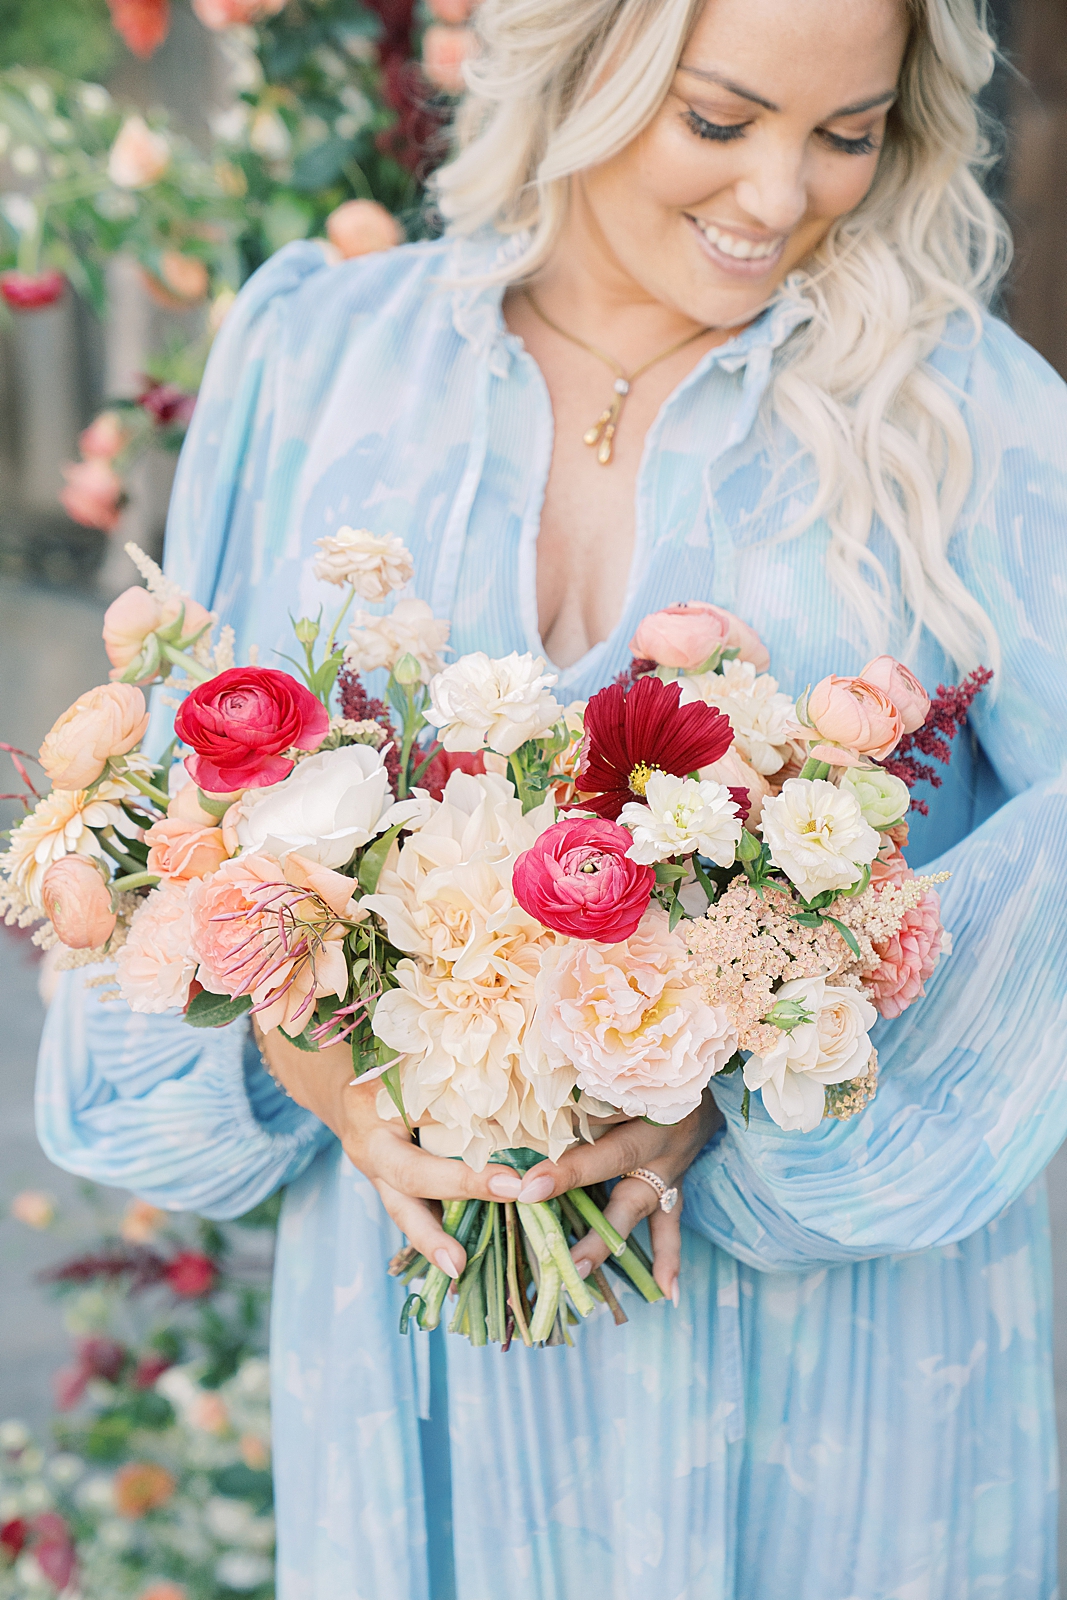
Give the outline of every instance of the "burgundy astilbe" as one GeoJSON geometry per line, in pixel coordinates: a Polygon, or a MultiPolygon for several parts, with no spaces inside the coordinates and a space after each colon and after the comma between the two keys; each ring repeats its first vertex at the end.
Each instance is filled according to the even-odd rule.
{"type": "Polygon", "coordinates": [[[400,771],[400,739],[393,725],[387,708],[382,700],[369,696],[358,673],[347,665],[341,668],[337,681],[342,716],[353,721],[374,721],[382,728],[389,742],[389,748],[385,750],[384,761],[393,793],[397,793],[400,771]]]}
{"type": "Polygon", "coordinates": [[[655,671],[657,662],[647,658],[633,657],[629,667],[620,672],[612,682],[619,685],[626,689],[632,687],[639,677],[655,671]]]}
{"type": "MultiPolygon", "coordinates": [[[[940,787],[943,780],[929,761],[918,760],[916,752],[946,766],[951,760],[951,741],[966,722],[970,708],[978,694],[993,678],[992,670],[979,666],[958,685],[939,685],[926,719],[919,729],[903,738],[891,758],[882,763],[884,769],[901,779],[911,789],[918,782],[927,782],[934,788],[940,787]]],[[[929,814],[926,800],[913,798],[910,807],[924,815],[929,814]]]]}

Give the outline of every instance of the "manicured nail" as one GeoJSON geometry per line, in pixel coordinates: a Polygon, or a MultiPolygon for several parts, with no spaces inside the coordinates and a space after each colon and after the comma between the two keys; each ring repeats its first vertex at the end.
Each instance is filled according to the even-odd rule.
{"type": "Polygon", "coordinates": [[[548,1198],[552,1194],[554,1187],[554,1181],[551,1175],[546,1173],[532,1179],[527,1179],[521,1188],[517,1197],[523,1203],[531,1204],[540,1202],[548,1198]]]}
{"type": "Polygon", "coordinates": [[[522,1181],[518,1175],[511,1173],[502,1173],[492,1177],[489,1181],[488,1186],[492,1194],[504,1200],[513,1200],[518,1197],[522,1186],[522,1181]]]}
{"type": "Polygon", "coordinates": [[[677,1276],[673,1281],[671,1287],[670,1296],[673,1306],[677,1309],[680,1303],[680,1286],[677,1276]]]}
{"type": "Polygon", "coordinates": [[[442,1248],[435,1253],[434,1260],[438,1267],[453,1279],[458,1278],[459,1273],[446,1249],[442,1248]]]}
{"type": "Polygon", "coordinates": [[[592,1263],[584,1259],[580,1259],[575,1263],[577,1271],[580,1277],[584,1278],[588,1277],[592,1270],[592,1263]]]}

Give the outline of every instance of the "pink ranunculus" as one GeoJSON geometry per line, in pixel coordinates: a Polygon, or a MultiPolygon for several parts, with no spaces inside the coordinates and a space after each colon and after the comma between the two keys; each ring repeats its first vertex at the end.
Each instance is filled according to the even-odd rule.
{"type": "Polygon", "coordinates": [[[628,830],[608,819],[577,817],[556,822],[543,832],[532,847],[517,858],[513,872],[513,891],[521,907],[547,927],[577,939],[613,944],[628,938],[636,929],[648,907],[655,880],[654,868],[631,861],[627,853],[634,842],[628,830]]]}
{"type": "Polygon", "coordinates": [[[124,449],[130,438],[129,430],[125,427],[119,414],[113,411],[106,411],[99,414],[94,420],[79,436],[79,449],[83,458],[110,461],[124,449]]]}
{"type": "Polygon", "coordinates": [[[214,825],[203,826],[188,823],[179,818],[168,816],[153,825],[145,834],[145,842],[149,847],[146,870],[164,879],[185,882],[210,876],[230,855],[220,829],[214,825]]]}
{"type": "Polygon", "coordinates": [[[738,1045],[725,1007],[709,1007],[688,974],[690,956],[680,935],[670,932],[667,914],[657,908],[648,912],[634,934],[610,949],[584,943],[561,944],[544,950],[537,985],[537,1016],[541,1045],[551,1065],[573,1065],[579,1089],[631,1116],[646,1116],[659,1123],[675,1123],[695,1109],[710,1078],[722,1069],[738,1045]]]}
{"type": "Polygon", "coordinates": [[[286,0],[193,0],[193,9],[200,23],[214,31],[221,31],[231,27],[252,25],[280,12],[284,7],[286,0]]]}
{"type": "Polygon", "coordinates": [[[904,734],[904,726],[900,713],[885,691],[863,679],[831,675],[814,685],[798,708],[802,718],[818,737],[810,752],[813,758],[840,766],[857,766],[864,755],[880,761],[890,754],[904,734]]]}
{"type": "Polygon", "coordinates": [[[927,892],[918,906],[907,910],[896,934],[885,943],[876,947],[881,958],[880,966],[863,981],[879,1013],[885,1018],[895,1018],[925,993],[924,984],[936,968],[945,935],[940,920],[940,903],[938,894],[933,890],[927,892]]]}
{"type": "Polygon", "coordinates": [[[730,612],[706,602],[696,601],[672,605],[643,619],[630,643],[629,649],[635,657],[655,661],[657,665],[688,671],[694,671],[727,649],[737,649],[741,660],[752,663],[758,672],[766,671],[770,663],[769,653],[754,630],[730,612]]]}
{"type": "Polygon", "coordinates": [[[860,678],[883,691],[897,708],[902,720],[905,734],[914,733],[924,722],[930,710],[930,699],[922,685],[907,667],[889,655],[881,655],[868,664],[861,672],[860,678]]]}
{"type": "Polygon", "coordinates": [[[121,996],[136,1013],[159,1013],[186,1005],[197,961],[191,950],[191,930],[188,883],[165,882],[149,894],[134,914],[127,939],[117,954],[118,984],[121,996]]]}
{"type": "Polygon", "coordinates": [[[101,776],[109,759],[126,753],[139,743],[147,728],[149,718],[142,690],[132,685],[109,683],[85,692],[53,725],[40,748],[39,759],[55,789],[83,790],[101,776]]]}
{"type": "Polygon", "coordinates": [[[116,925],[116,916],[111,906],[111,893],[97,866],[85,856],[70,854],[52,863],[42,879],[42,897],[44,908],[61,943],[73,949],[98,949],[107,942],[116,925]]]}
{"type": "Polygon", "coordinates": [[[294,761],[283,752],[293,747],[310,753],[318,748],[329,729],[329,714],[324,705],[291,675],[275,669],[252,667],[230,668],[195,688],[184,701],[175,718],[175,732],[196,752],[184,762],[192,778],[206,793],[226,794],[249,787],[265,787],[281,781],[293,770],[294,761]]]}
{"type": "Polygon", "coordinates": [[[403,242],[403,233],[395,217],[383,206],[376,201],[365,199],[354,199],[345,202],[334,210],[327,219],[326,230],[329,240],[346,260],[391,248],[403,242]]]}
{"type": "Polygon", "coordinates": [[[60,502],[72,520],[83,526],[94,527],[106,533],[112,533],[118,525],[125,501],[125,492],[122,480],[109,463],[100,457],[64,465],[62,469],[66,483],[59,496],[60,502]]]}
{"type": "Polygon", "coordinates": [[[463,26],[452,26],[441,23],[433,23],[425,30],[422,48],[422,69],[431,84],[449,94],[456,95],[463,94],[466,86],[462,67],[474,48],[474,35],[470,28],[463,26]]]}

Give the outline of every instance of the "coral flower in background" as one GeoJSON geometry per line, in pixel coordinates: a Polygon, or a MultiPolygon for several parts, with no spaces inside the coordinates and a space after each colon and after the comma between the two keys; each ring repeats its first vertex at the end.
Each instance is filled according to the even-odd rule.
{"type": "Polygon", "coordinates": [[[294,747],[307,752],[316,750],[328,732],[330,715],[321,701],[289,674],[273,669],[235,666],[196,687],[184,701],[175,718],[175,732],[195,751],[184,763],[195,783],[206,792],[225,795],[247,787],[261,787],[280,782],[292,772],[295,762],[283,752],[294,747]]]}
{"type": "Polygon", "coordinates": [[[83,458],[110,461],[124,449],[130,438],[129,430],[125,427],[119,414],[114,411],[104,411],[79,435],[78,446],[83,458]]]}
{"type": "Polygon", "coordinates": [[[66,286],[66,277],[57,270],[49,270],[34,274],[11,270],[0,274],[0,296],[11,309],[24,311],[45,309],[57,303],[63,296],[66,286]]]}
{"type": "Polygon", "coordinates": [[[170,20],[169,0],[108,0],[113,26],[132,53],[143,59],[148,58],[165,40],[169,32],[170,20]]]}
{"type": "Polygon", "coordinates": [[[164,134],[151,129],[142,117],[134,115],[127,118],[117,136],[110,152],[107,169],[109,179],[117,187],[130,190],[136,190],[149,187],[162,177],[170,165],[172,154],[170,143],[164,134]]]}
{"type": "Polygon", "coordinates": [[[93,457],[85,461],[64,464],[62,470],[66,482],[59,496],[60,502],[72,520],[83,526],[94,527],[106,533],[112,533],[118,525],[126,498],[123,482],[109,462],[101,457],[93,457]]]}
{"type": "Polygon", "coordinates": [[[464,92],[466,85],[463,69],[464,63],[472,53],[475,41],[473,31],[466,26],[453,26],[442,23],[433,23],[426,30],[423,38],[422,57],[423,72],[432,85],[450,95],[459,95],[464,92]]]}
{"type": "Polygon", "coordinates": [[[218,1270],[214,1261],[203,1253],[195,1250],[181,1250],[169,1262],[164,1274],[165,1280],[172,1292],[180,1298],[201,1298],[214,1288],[218,1275],[218,1270]]]}
{"type": "Polygon", "coordinates": [[[394,247],[403,241],[403,234],[397,219],[378,202],[366,199],[354,199],[343,203],[332,212],[326,222],[327,237],[343,258],[349,259],[394,247]]]}
{"type": "Polygon", "coordinates": [[[583,808],[614,820],[629,801],[643,798],[650,774],[659,770],[682,778],[721,759],[732,744],[733,734],[729,720],[714,708],[698,702],[680,706],[681,687],[651,675],[640,677],[629,691],[615,683],[590,698],[585,713],[586,744],[577,784],[583,808]]]}
{"type": "Polygon", "coordinates": [[[131,1462],[119,1468],[113,1480],[113,1490],[116,1510],[127,1519],[137,1519],[164,1505],[173,1497],[176,1487],[176,1480],[163,1466],[153,1462],[131,1462]]]}

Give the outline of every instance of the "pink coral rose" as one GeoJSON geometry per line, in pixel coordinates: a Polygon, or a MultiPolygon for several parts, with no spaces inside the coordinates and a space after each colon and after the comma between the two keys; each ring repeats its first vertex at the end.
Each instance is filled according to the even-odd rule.
{"type": "Polygon", "coordinates": [[[54,862],[45,873],[42,884],[43,906],[61,943],[75,949],[98,949],[107,942],[116,925],[116,916],[111,907],[111,893],[98,868],[85,856],[70,854],[54,862]]]}
{"type": "Polygon", "coordinates": [[[139,743],[148,726],[148,713],[142,691],[131,684],[110,683],[91,690],[79,698],[53,725],[40,748],[39,759],[55,789],[72,790],[84,789],[101,776],[109,759],[126,753],[139,743]]]}
{"type": "Polygon", "coordinates": [[[202,791],[223,795],[248,787],[265,787],[281,781],[293,770],[294,761],[283,753],[293,747],[309,752],[316,750],[328,732],[329,714],[320,700],[289,674],[265,667],[230,668],[195,688],[182,703],[174,723],[176,734],[194,749],[195,754],[186,758],[185,766],[202,791]]]}
{"type": "Polygon", "coordinates": [[[121,996],[136,1013],[159,1013],[186,1005],[197,962],[191,950],[191,930],[188,883],[166,882],[149,894],[134,914],[127,939],[117,954],[118,984],[121,996]]]}
{"type": "Polygon", "coordinates": [[[751,662],[758,672],[765,671],[770,663],[769,654],[756,633],[746,624],[729,612],[705,602],[689,602],[672,605],[643,619],[630,643],[631,653],[637,658],[654,661],[658,665],[690,672],[719,657],[725,649],[735,648],[740,652],[740,659],[751,662]]]}
{"type": "Polygon", "coordinates": [[[369,199],[352,199],[337,207],[327,219],[326,230],[329,240],[345,259],[353,258],[391,248],[401,243],[403,238],[402,230],[395,217],[379,203],[369,199]]]}
{"type": "Polygon", "coordinates": [[[106,411],[97,416],[91,424],[80,434],[78,444],[83,458],[109,461],[119,454],[128,442],[130,437],[129,430],[124,426],[118,412],[106,411]]]}
{"type": "Polygon", "coordinates": [[[423,71],[431,84],[449,94],[456,95],[462,94],[466,86],[462,67],[474,49],[474,35],[469,27],[432,23],[426,30],[423,37],[422,58],[423,71]]]}
{"type": "Polygon", "coordinates": [[[220,829],[216,825],[200,826],[169,816],[153,825],[145,834],[145,843],[150,847],[146,870],[164,879],[186,882],[210,876],[230,855],[220,829]]]}
{"type": "Polygon", "coordinates": [[[647,909],[655,879],[654,868],[631,861],[627,853],[634,842],[628,830],[608,819],[574,818],[555,822],[540,835],[533,847],[518,857],[513,872],[513,893],[523,909],[547,927],[574,938],[614,944],[631,936],[647,909]]]}
{"type": "Polygon", "coordinates": [[[657,908],[649,911],[634,934],[609,950],[583,943],[568,943],[544,950],[537,985],[537,1014],[542,1048],[552,1066],[574,1065],[580,1090],[632,1116],[646,1116],[659,1123],[675,1123],[695,1109],[710,1078],[723,1068],[738,1044],[725,1007],[709,1007],[689,975],[689,955],[679,934],[670,932],[667,914],[657,908]]]}
{"type": "Polygon", "coordinates": [[[917,907],[908,910],[897,933],[885,943],[875,947],[882,959],[879,967],[863,980],[877,1009],[884,1018],[895,1018],[925,993],[924,985],[936,967],[945,937],[940,920],[940,901],[936,892],[929,890],[917,907]]]}
{"type": "Polygon", "coordinates": [[[882,690],[897,708],[902,720],[905,734],[914,733],[925,721],[930,709],[930,699],[922,685],[908,668],[891,656],[883,655],[876,658],[861,671],[860,678],[882,690]]]}
{"type": "Polygon", "coordinates": [[[59,496],[60,502],[72,520],[83,526],[94,527],[106,533],[112,533],[118,525],[125,502],[125,492],[122,480],[107,461],[99,458],[93,458],[85,461],[64,464],[62,469],[66,483],[59,496]]]}
{"type": "MultiPolygon", "coordinates": [[[[195,783],[189,781],[173,794],[167,808],[167,817],[173,819],[178,819],[188,825],[205,828],[220,826],[220,819],[202,808],[199,799],[199,790],[195,783]]],[[[227,841],[227,854],[235,854],[239,846],[235,833],[232,842],[227,841]]]]}
{"type": "Polygon", "coordinates": [[[904,734],[903,720],[894,703],[882,689],[861,679],[831,675],[817,683],[798,704],[798,715],[819,738],[809,752],[813,758],[840,766],[857,766],[864,755],[880,761],[890,754],[904,734]]]}

